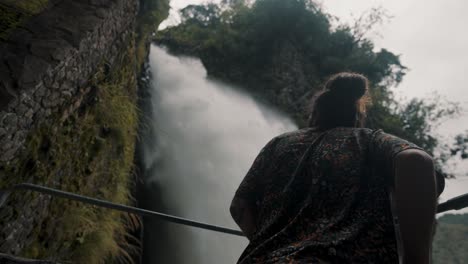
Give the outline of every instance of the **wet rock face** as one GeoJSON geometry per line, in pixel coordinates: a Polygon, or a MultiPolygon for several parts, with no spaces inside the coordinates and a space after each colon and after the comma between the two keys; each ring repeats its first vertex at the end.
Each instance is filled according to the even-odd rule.
{"type": "Polygon", "coordinates": [[[122,43],[133,31],[139,0],[65,0],[57,2],[50,8],[44,12],[32,18],[21,28],[11,34],[6,42],[0,44],[0,163],[9,163],[23,147],[27,134],[33,125],[41,122],[54,113],[61,112],[64,105],[73,103],[73,99],[80,89],[86,82],[99,64],[104,61],[111,65],[122,43]]]}
{"type": "MultiPolygon", "coordinates": [[[[2,169],[15,161],[26,147],[26,137],[36,126],[47,123],[52,116],[58,116],[63,120],[81,105],[84,97],[90,90],[86,85],[100,64],[112,65],[118,56],[119,51],[128,44],[128,40],[134,32],[137,13],[139,5],[139,0],[63,0],[53,2],[52,6],[44,12],[32,18],[18,30],[10,35],[7,41],[0,43],[0,184],[2,179],[2,169]]],[[[0,208],[0,252],[16,255],[33,242],[32,237],[33,227],[37,226],[46,215],[50,197],[39,195],[33,199],[24,198],[22,202],[0,208]],[[1,219],[15,219],[4,224],[1,219]]],[[[0,263],[24,263],[22,262],[4,262],[0,255],[0,263]]],[[[27,263],[50,263],[48,262],[23,262],[27,263]]]]}
{"type": "Polygon", "coordinates": [[[4,223],[0,232],[0,237],[2,242],[0,244],[0,252],[7,252],[15,255],[19,254],[25,245],[27,245],[32,242],[30,236],[34,228],[40,223],[43,218],[47,216],[48,211],[46,208],[50,201],[50,196],[45,195],[41,195],[34,199],[17,199],[14,205],[7,205],[0,210],[0,219],[8,219],[14,217],[15,221],[4,223]]]}

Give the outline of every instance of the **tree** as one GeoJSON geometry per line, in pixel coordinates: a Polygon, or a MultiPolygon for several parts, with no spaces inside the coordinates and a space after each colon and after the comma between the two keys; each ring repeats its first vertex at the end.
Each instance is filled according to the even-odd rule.
{"type": "Polygon", "coordinates": [[[196,23],[202,26],[207,26],[215,24],[219,22],[221,9],[216,5],[211,3],[204,5],[190,5],[180,10],[181,17],[182,19],[182,23],[196,23]]]}
{"type": "Polygon", "coordinates": [[[468,159],[468,131],[466,131],[465,134],[460,134],[455,137],[455,142],[454,146],[451,150],[451,154],[454,156],[459,155],[463,159],[468,159]]]}

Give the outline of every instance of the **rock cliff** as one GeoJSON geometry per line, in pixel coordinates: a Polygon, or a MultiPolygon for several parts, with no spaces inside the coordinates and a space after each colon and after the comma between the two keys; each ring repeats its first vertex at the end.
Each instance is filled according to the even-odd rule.
{"type": "MultiPolygon", "coordinates": [[[[126,204],[132,203],[134,145],[138,126],[137,95],[137,81],[143,61],[148,53],[148,42],[146,37],[167,14],[168,1],[150,0],[38,0],[19,1],[0,0],[0,10],[2,17],[9,17],[0,23],[0,128],[0,189],[22,182],[39,184],[126,204]]],[[[32,193],[26,192],[13,194],[0,210],[0,252],[31,258],[66,261],[74,263],[100,263],[110,259],[119,260],[135,258],[138,254],[137,243],[128,231],[137,228],[139,220],[134,217],[32,193]]]]}

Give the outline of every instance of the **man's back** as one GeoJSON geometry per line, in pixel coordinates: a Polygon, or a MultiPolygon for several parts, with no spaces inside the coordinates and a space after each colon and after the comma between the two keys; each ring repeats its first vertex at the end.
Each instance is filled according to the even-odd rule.
{"type": "Polygon", "coordinates": [[[279,263],[291,261],[338,263],[398,263],[398,256],[388,192],[390,176],[388,172],[389,160],[395,155],[403,150],[418,147],[408,142],[384,133],[360,128],[336,128],[324,133],[311,128],[285,134],[272,139],[262,151],[241,185],[237,194],[250,200],[257,207],[256,229],[250,243],[241,258],[241,263],[279,263]],[[296,168],[304,158],[301,168],[296,168]]]}

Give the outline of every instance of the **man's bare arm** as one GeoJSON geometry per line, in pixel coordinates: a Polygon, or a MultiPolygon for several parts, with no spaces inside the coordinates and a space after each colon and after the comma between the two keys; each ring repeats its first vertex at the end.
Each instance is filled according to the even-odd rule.
{"type": "Polygon", "coordinates": [[[241,198],[237,198],[235,197],[232,202],[230,207],[230,211],[232,216],[234,220],[238,225],[249,240],[250,240],[255,231],[256,227],[256,213],[254,208],[245,200],[241,198]]]}
{"type": "Polygon", "coordinates": [[[401,237],[404,254],[403,263],[426,264],[431,263],[431,250],[433,233],[435,222],[435,215],[437,203],[437,188],[436,184],[433,160],[428,154],[422,151],[413,149],[401,152],[396,156],[394,164],[395,172],[395,195],[396,213],[399,219],[401,237]]]}

